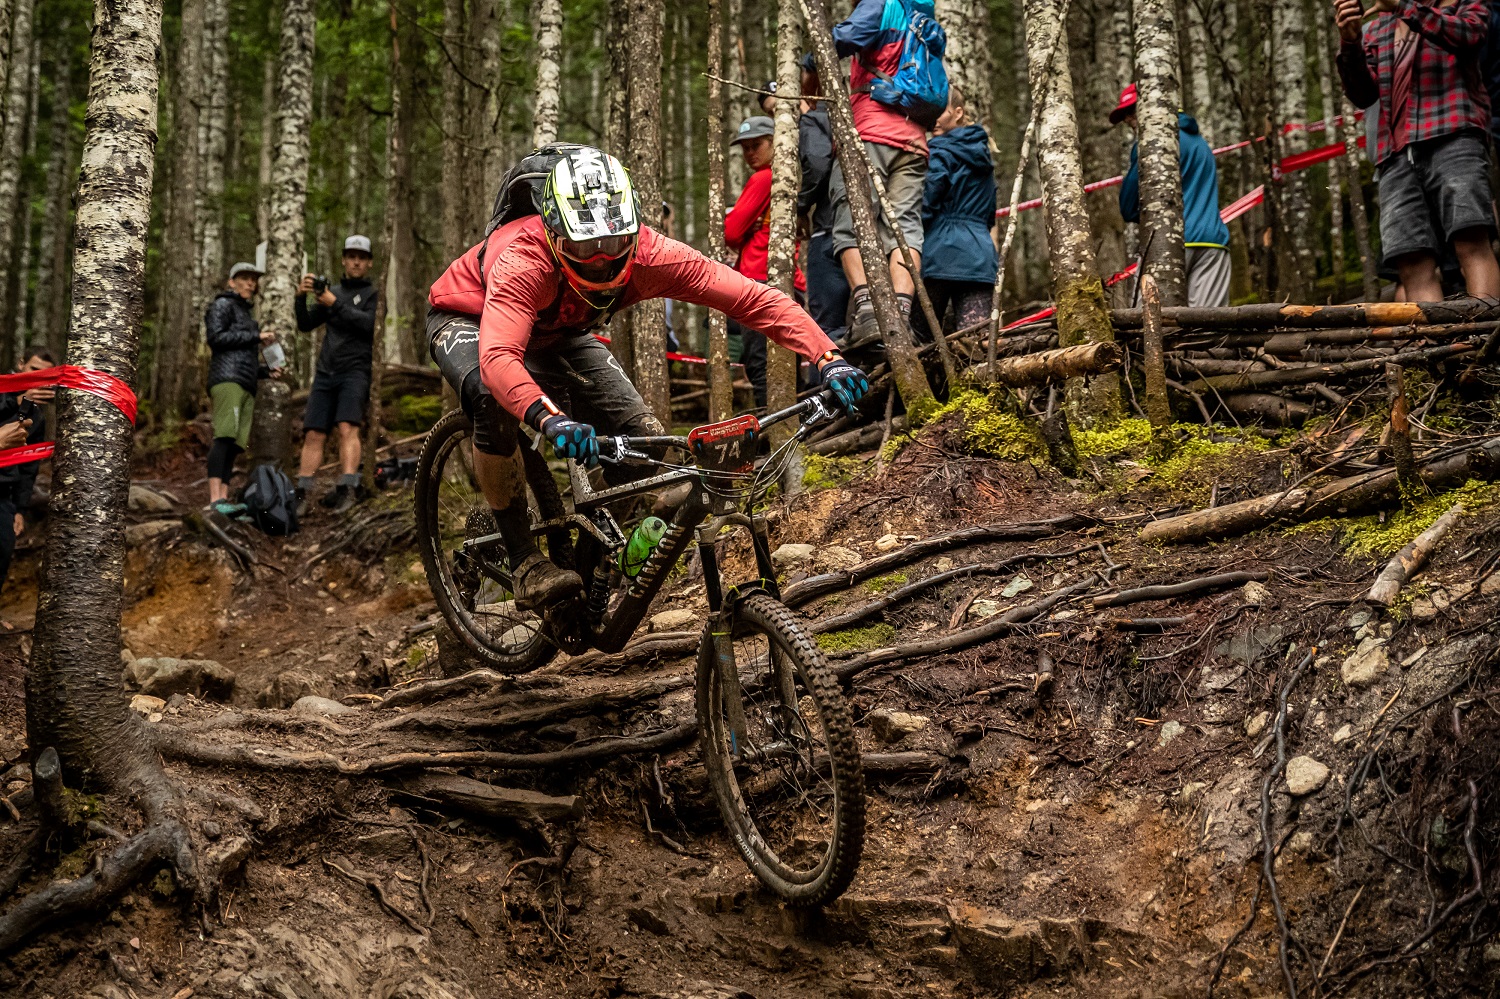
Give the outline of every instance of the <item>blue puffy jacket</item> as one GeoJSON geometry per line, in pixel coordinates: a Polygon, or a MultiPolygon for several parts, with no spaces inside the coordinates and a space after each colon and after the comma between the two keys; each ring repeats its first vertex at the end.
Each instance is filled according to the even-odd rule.
{"type": "MultiPolygon", "coordinates": [[[[1184,240],[1186,247],[1202,246],[1228,247],[1229,231],[1220,216],[1217,168],[1211,148],[1201,134],[1196,119],[1185,113],[1179,113],[1179,150],[1184,209],[1184,240]]],[[[1129,169],[1125,175],[1119,198],[1120,210],[1125,222],[1138,222],[1140,217],[1139,196],[1138,145],[1131,148],[1129,169]]]]}
{"type": "Polygon", "coordinates": [[[921,269],[924,277],[954,281],[994,283],[997,271],[997,255],[990,233],[996,210],[996,187],[987,134],[980,125],[966,125],[929,140],[930,157],[924,192],[923,217],[925,232],[921,269]]]}

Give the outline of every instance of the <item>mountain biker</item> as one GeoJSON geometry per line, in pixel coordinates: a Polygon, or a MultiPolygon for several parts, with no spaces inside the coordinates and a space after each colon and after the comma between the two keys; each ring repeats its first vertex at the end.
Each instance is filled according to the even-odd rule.
{"type": "Polygon", "coordinates": [[[597,464],[596,423],[607,433],[633,436],[665,433],[607,347],[592,334],[619,310],[644,299],[667,298],[714,308],[816,363],[824,382],[847,409],[869,390],[865,375],[842,358],[834,344],[790,298],[640,223],[638,198],[620,161],[592,147],[568,147],[546,178],[538,215],[527,215],[499,227],[452,264],[430,289],[428,326],[431,353],[474,425],[475,473],[507,550],[517,607],[536,611],[583,589],[579,575],[556,566],[537,550],[531,532],[519,443],[520,420],[539,432],[560,456],[597,464]]]}

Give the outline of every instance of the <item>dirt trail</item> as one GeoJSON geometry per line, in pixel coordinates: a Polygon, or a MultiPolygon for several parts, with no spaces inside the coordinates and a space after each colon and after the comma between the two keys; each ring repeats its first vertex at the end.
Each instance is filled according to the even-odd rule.
{"type": "MultiPolygon", "coordinates": [[[[1245,922],[1260,871],[1260,783],[1275,757],[1274,693],[1311,645],[1317,664],[1292,697],[1291,755],[1313,756],[1333,772],[1322,790],[1294,800],[1275,784],[1280,897],[1300,939],[1320,961],[1358,882],[1372,877],[1391,898],[1352,918],[1328,966],[1404,941],[1427,912],[1421,877],[1397,868],[1372,875],[1374,854],[1344,825],[1342,858],[1330,833],[1342,795],[1376,728],[1478,671],[1491,680],[1497,593],[1472,575],[1500,526],[1493,513],[1466,519],[1424,578],[1423,592],[1464,593],[1421,621],[1409,608],[1388,633],[1356,634],[1346,607],[1373,578],[1375,559],[1342,555],[1331,534],[1265,532],[1231,546],[1142,547],[1131,524],[1164,501],[1153,481],[1090,493],[1028,465],[961,456],[940,434],[902,452],[888,468],[773,509],[773,543],[812,542],[817,551],[786,583],[853,556],[974,524],[1087,514],[1093,525],[1039,542],[991,544],[935,556],[799,608],[810,623],[947,568],[1041,551],[1067,553],[1002,574],[958,578],[823,639],[834,666],[867,648],[940,635],[1102,572],[1117,589],[1244,569],[1265,570],[1266,583],[1099,612],[1077,599],[1007,637],[975,647],[866,671],[852,682],[862,750],[934,753],[942,768],[913,780],[872,779],[865,861],[849,894],[822,914],[789,912],[761,892],[721,832],[693,747],[548,771],[495,775],[498,784],[580,797],[581,821],[488,824],[434,810],[382,780],[170,763],[204,817],[253,831],[254,845],[201,936],[164,883],[136,891],[98,922],[44,937],[0,967],[0,994],[21,996],[592,997],[1202,996],[1222,950],[1245,922]],[[1372,677],[1350,683],[1345,662],[1373,639],[1385,651],[1372,677]],[[916,730],[883,744],[873,720],[889,710],[918,716],[916,730]],[[1164,631],[1114,628],[1121,618],[1171,618],[1164,631]]],[[[381,710],[369,695],[438,672],[430,599],[409,546],[311,562],[369,509],[340,520],[320,514],[289,544],[257,539],[255,553],[278,566],[247,572],[187,525],[138,544],[130,556],[125,640],[131,655],[214,659],[238,674],[230,703],[177,697],[150,717],[212,743],[348,756],[454,743],[454,737],[390,727],[409,709],[381,710]],[[344,698],[352,712],[317,718],[266,709],[292,688],[344,698]]],[[[546,751],[613,731],[655,730],[692,719],[689,660],[662,659],[598,673],[562,659],[514,695],[530,703],[630,690],[651,679],[677,689],[657,698],[539,726],[506,748],[546,751]]],[[[19,689],[36,552],[23,555],[1,613],[21,629],[0,640],[0,757],[23,755],[19,689]]],[[[1263,900],[1256,921],[1228,952],[1216,995],[1254,997],[1284,994],[1272,907],[1263,900]]],[[[1491,994],[1500,950],[1480,939],[1443,969],[1357,979],[1350,994],[1402,994],[1425,975],[1433,994],[1491,994]]],[[[689,574],[673,583],[655,609],[703,609],[702,585],[689,574]]],[[[1428,878],[1445,896],[1465,871],[1450,835],[1428,878]]],[[[1277,477],[1269,457],[1226,475],[1225,492],[1277,477]]],[[[1424,746],[1406,733],[1406,766],[1427,767],[1424,746]]],[[[484,711],[479,695],[440,706],[453,715],[484,711]]],[[[409,493],[376,501],[398,511],[409,493]]]]}

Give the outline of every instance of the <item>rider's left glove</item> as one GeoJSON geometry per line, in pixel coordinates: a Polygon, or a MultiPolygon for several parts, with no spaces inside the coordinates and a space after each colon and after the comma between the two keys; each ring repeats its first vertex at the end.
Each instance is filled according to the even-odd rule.
{"type": "Polygon", "coordinates": [[[822,383],[833,392],[839,403],[847,412],[853,412],[858,401],[868,393],[870,387],[866,375],[841,357],[835,357],[824,365],[821,370],[822,383]]]}
{"type": "Polygon", "coordinates": [[[557,456],[582,461],[588,468],[597,465],[599,452],[595,430],[593,426],[570,419],[544,396],[530,407],[526,414],[526,422],[536,429],[552,447],[557,456]]]}

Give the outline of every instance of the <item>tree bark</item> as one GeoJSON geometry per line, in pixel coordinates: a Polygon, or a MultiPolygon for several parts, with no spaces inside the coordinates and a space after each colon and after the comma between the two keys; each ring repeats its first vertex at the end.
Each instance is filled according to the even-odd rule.
{"type": "MultiPolygon", "coordinates": [[[[1274,4],[1271,37],[1271,63],[1275,113],[1272,120],[1277,129],[1284,123],[1306,123],[1308,116],[1307,82],[1306,17],[1304,0],[1271,0],[1274,4]]],[[[1310,198],[1306,171],[1298,171],[1285,175],[1282,181],[1281,211],[1282,231],[1278,234],[1282,259],[1280,288],[1295,301],[1306,301],[1316,272],[1311,240],[1310,198]]],[[[1299,130],[1281,135],[1279,157],[1294,154],[1307,149],[1307,132],[1299,130]]]]}
{"type": "Polygon", "coordinates": [[[1153,428],[1164,429],[1171,423],[1171,412],[1167,392],[1160,313],[1161,305],[1159,290],[1153,276],[1148,273],[1142,277],[1143,325],[1143,365],[1147,414],[1153,428]]]}
{"type": "Polygon", "coordinates": [[[561,0],[537,0],[537,64],[532,144],[537,148],[555,141],[557,136],[560,99],[559,61],[562,45],[563,10],[561,0]]]}
{"type": "MultiPolygon", "coordinates": [[[[609,87],[607,105],[605,150],[625,162],[631,164],[631,94],[630,79],[632,60],[627,43],[631,32],[631,13],[627,2],[616,2],[609,5],[609,25],[605,36],[609,66],[609,87]]],[[[615,315],[609,326],[610,351],[625,372],[635,373],[634,310],[625,310],[615,315]]]]}
{"type": "Polygon", "coordinates": [[[1425,489],[1418,473],[1411,440],[1409,413],[1409,406],[1405,394],[1404,369],[1401,365],[1387,363],[1384,369],[1389,405],[1389,445],[1404,505],[1408,507],[1416,507],[1425,497],[1425,489]]]}
{"type": "Polygon", "coordinates": [[[1459,503],[1454,505],[1425,530],[1398,552],[1384,567],[1365,597],[1368,603],[1388,608],[1394,603],[1404,585],[1423,568],[1433,551],[1440,544],[1463,513],[1463,505],[1459,503]]]}
{"type": "Polygon", "coordinates": [[[992,124],[992,101],[990,80],[992,69],[989,4],[983,0],[936,0],[935,13],[947,36],[947,46],[944,56],[944,63],[951,83],[958,85],[964,95],[966,108],[975,121],[988,125],[992,124]]]}
{"type": "MultiPolygon", "coordinates": [[[[630,85],[632,177],[639,196],[643,223],[659,229],[661,223],[662,189],[662,37],[664,25],[664,0],[630,0],[630,85]]],[[[665,426],[671,426],[670,388],[666,351],[666,329],[664,304],[660,298],[650,298],[633,306],[631,323],[634,353],[634,382],[646,404],[665,426]]]]}
{"type": "MultiPolygon", "coordinates": [[[[388,168],[383,247],[392,247],[397,243],[398,229],[403,223],[401,188],[405,181],[406,158],[402,130],[395,126],[400,117],[403,104],[400,39],[396,10],[393,5],[389,13],[391,38],[390,99],[393,120],[387,130],[385,157],[388,168]]],[[[362,455],[363,462],[362,475],[367,488],[374,489],[375,462],[382,430],[382,377],[384,368],[386,337],[383,332],[388,328],[392,298],[395,293],[395,267],[387,268],[387,279],[378,299],[374,328],[382,334],[375,337],[372,347],[372,378],[369,408],[370,414],[362,455]]]]}
{"type": "Polygon", "coordinates": [[[440,56],[442,95],[441,123],[442,253],[447,260],[456,259],[467,247],[464,237],[470,206],[466,201],[465,164],[469,139],[465,132],[465,109],[469,88],[463,78],[468,49],[464,43],[465,29],[465,0],[443,0],[443,25],[441,42],[447,53],[440,56]]]}
{"type": "MultiPolygon", "coordinates": [[[[794,293],[796,234],[796,198],[801,180],[798,140],[800,109],[796,100],[776,100],[773,150],[768,267],[768,283],[789,296],[794,293]]],[[[777,91],[792,95],[800,90],[800,70],[801,28],[796,0],[779,0],[776,54],[777,91]]],[[[796,404],[798,359],[795,353],[777,344],[767,342],[767,409],[774,412],[796,404]]],[[[799,454],[789,461],[782,485],[788,494],[801,490],[802,464],[799,454]]],[[[771,428],[773,446],[778,446],[797,431],[798,421],[792,420],[771,428]]]]}
{"type": "Polygon", "coordinates": [[[1154,278],[1163,306],[1187,305],[1183,240],[1183,198],[1180,172],[1178,110],[1182,105],[1182,90],[1178,76],[1177,37],[1174,0],[1134,0],[1135,61],[1139,94],[1137,112],[1140,130],[1139,155],[1140,243],[1145,249],[1145,272],[1154,278]]]}
{"type": "Polygon", "coordinates": [[[1114,341],[1076,345],[1024,354],[999,360],[992,370],[992,377],[997,383],[1012,387],[1020,387],[1118,370],[1123,358],[1123,350],[1114,341]]]}
{"type": "MultiPolygon", "coordinates": [[[[34,340],[48,345],[61,362],[66,336],[66,292],[67,247],[71,209],[69,191],[73,177],[71,102],[71,46],[59,44],[53,66],[47,175],[42,225],[39,237],[37,285],[34,312],[34,340]]],[[[70,36],[65,20],[59,27],[59,35],[65,38],[70,36]]]]}
{"type": "MultiPolygon", "coordinates": [[[[193,274],[199,256],[194,236],[199,170],[199,114],[204,94],[205,0],[182,0],[181,31],[172,83],[171,169],[165,180],[166,221],[161,252],[164,275],[193,274]]],[[[190,288],[165,289],[164,327],[159,334],[154,393],[160,414],[171,421],[192,415],[188,401],[197,399],[199,386],[186,382],[186,361],[193,337],[198,301],[190,288]]]]}
{"type": "Polygon", "coordinates": [[[262,328],[277,332],[297,367],[306,373],[311,371],[310,339],[295,332],[293,300],[302,271],[305,209],[307,188],[315,22],[313,0],[282,0],[275,148],[272,169],[266,271],[261,284],[262,328]]]}
{"type": "MultiPolygon", "coordinates": [[[[708,16],[707,99],[708,230],[709,258],[722,263],[727,253],[724,231],[725,205],[724,98],[719,79],[722,75],[724,44],[723,0],[709,0],[708,16]]],[[[726,317],[719,311],[709,311],[708,340],[709,420],[715,422],[727,419],[733,414],[733,377],[728,354],[726,317]]]]}
{"type": "MultiPolygon", "coordinates": [[[[32,243],[32,221],[34,213],[34,197],[29,181],[22,184],[18,199],[17,220],[21,237],[14,254],[11,284],[6,297],[7,305],[3,327],[13,342],[18,360],[27,344],[31,329],[28,307],[32,243]]],[[[28,67],[28,90],[24,156],[26,162],[34,162],[37,149],[41,39],[33,37],[28,67]]]]}
{"type": "MultiPolygon", "coordinates": [[[[1338,302],[1344,300],[1346,268],[1343,225],[1342,157],[1336,157],[1328,161],[1330,208],[1330,264],[1333,281],[1333,299],[1338,302]]],[[[1340,99],[1334,85],[1333,53],[1329,41],[1330,33],[1324,18],[1314,18],[1315,37],[1318,60],[1318,82],[1320,94],[1320,105],[1323,109],[1329,136],[1335,138],[1340,134],[1334,120],[1340,99]]]]}
{"type": "Polygon", "coordinates": [[[202,385],[199,332],[206,303],[222,285],[226,274],[223,206],[229,106],[228,0],[208,0],[205,16],[205,47],[206,105],[202,115],[199,194],[197,213],[199,257],[197,268],[197,302],[194,313],[193,348],[188,355],[193,367],[188,383],[194,386],[202,385]]]}
{"type": "Polygon", "coordinates": [[[1379,284],[1377,266],[1371,244],[1368,214],[1363,192],[1361,155],[1357,143],[1359,126],[1354,117],[1356,110],[1346,96],[1342,102],[1343,127],[1334,134],[1341,134],[1345,145],[1344,161],[1348,178],[1349,209],[1356,240],[1356,248],[1360,261],[1364,302],[1379,301],[1379,284]]]}
{"type": "MultiPolygon", "coordinates": [[[[402,17],[393,11],[390,26],[392,37],[391,85],[396,99],[387,126],[386,148],[390,157],[385,178],[390,210],[396,215],[390,242],[382,248],[386,256],[380,309],[385,310],[377,325],[383,357],[395,356],[409,362],[426,358],[425,343],[420,350],[413,350],[423,325],[407,310],[415,289],[416,243],[416,210],[413,193],[411,150],[414,130],[412,101],[405,98],[415,92],[416,78],[414,66],[420,36],[411,16],[402,17]],[[402,55],[403,41],[408,55],[402,55]]],[[[383,221],[383,228],[390,223],[389,212],[383,221]]]]}
{"type": "MultiPolygon", "coordinates": [[[[33,0],[13,0],[8,79],[4,97],[4,126],[0,136],[0,299],[5,300],[0,315],[14,317],[14,311],[9,304],[10,292],[15,276],[15,250],[19,242],[19,202],[31,75],[33,0]]],[[[0,370],[9,371],[14,365],[14,337],[11,329],[0,322],[0,370]]]]}
{"type": "MultiPolygon", "coordinates": [[[[1043,102],[1039,134],[1047,138],[1038,148],[1060,345],[1071,346],[1079,343],[1112,341],[1115,337],[1105,306],[1102,283],[1097,274],[1091,228],[1084,197],[1078,133],[1066,36],[1058,36],[1063,29],[1060,0],[1025,0],[1029,70],[1034,99],[1043,102]]],[[[1077,381],[1069,386],[1069,401],[1077,420],[1085,426],[1117,419],[1120,409],[1118,379],[1108,374],[1095,378],[1087,390],[1077,381]]]]}
{"type": "MultiPolygon", "coordinates": [[[[723,0],[726,4],[727,41],[729,53],[728,78],[745,85],[752,85],[748,79],[746,52],[746,32],[743,0],[723,0]]],[[[744,92],[734,88],[729,94],[727,101],[726,119],[729,129],[735,130],[746,113],[760,114],[758,107],[751,111],[744,92]]],[[[737,155],[729,158],[728,165],[727,189],[742,191],[746,178],[746,167],[742,157],[737,155]]]]}
{"type": "Polygon", "coordinates": [[[921,412],[931,405],[932,391],[914,345],[911,331],[900,311],[891,283],[889,267],[878,237],[871,197],[871,184],[863,144],[854,125],[845,76],[834,51],[825,0],[799,0],[812,40],[820,80],[828,105],[853,224],[879,328],[888,351],[892,372],[904,405],[918,423],[921,412]]]}

